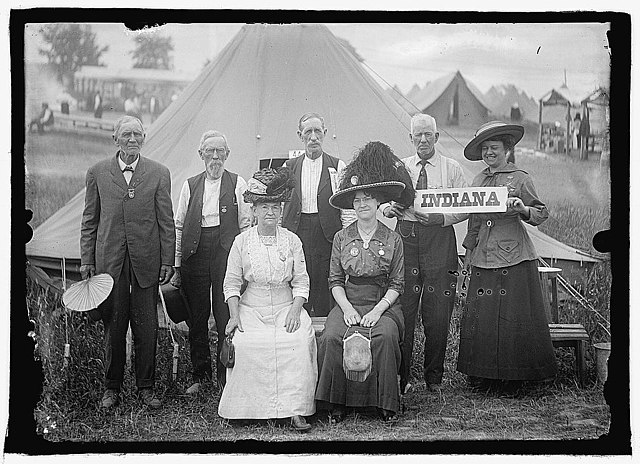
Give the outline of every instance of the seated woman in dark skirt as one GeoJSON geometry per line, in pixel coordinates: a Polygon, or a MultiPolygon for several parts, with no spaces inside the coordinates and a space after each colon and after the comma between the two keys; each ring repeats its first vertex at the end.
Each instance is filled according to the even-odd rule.
{"type": "Polygon", "coordinates": [[[537,255],[533,244],[522,222],[537,226],[548,218],[548,209],[538,197],[532,179],[526,172],[507,161],[507,157],[524,134],[523,126],[494,121],[482,125],[464,150],[465,157],[471,160],[482,160],[489,166],[477,175],[472,185],[486,187],[506,186],[508,190],[507,211],[503,213],[472,214],[469,218],[468,232],[463,244],[467,251],[467,262],[470,266],[470,283],[466,306],[461,321],[459,352],[457,370],[468,375],[472,387],[517,387],[525,380],[543,380],[552,378],[558,373],[547,321],[537,267],[537,255]]]}
{"type": "Polygon", "coordinates": [[[319,378],[316,394],[319,408],[330,408],[330,422],[337,423],[343,419],[346,407],[376,407],[385,421],[394,418],[399,408],[399,394],[397,376],[401,358],[400,339],[404,331],[404,322],[398,298],[404,289],[404,265],[403,244],[400,236],[377,220],[376,213],[380,203],[394,200],[409,204],[413,202],[414,188],[407,191],[401,179],[411,185],[410,178],[389,147],[379,142],[369,142],[345,169],[339,191],[330,198],[331,206],[343,209],[355,209],[357,220],[336,234],[334,238],[330,266],[329,287],[337,304],[328,315],[318,350],[319,378]],[[343,358],[343,341],[352,338],[356,332],[361,339],[366,339],[365,348],[371,360],[366,370],[353,369],[347,355],[343,358]]]}

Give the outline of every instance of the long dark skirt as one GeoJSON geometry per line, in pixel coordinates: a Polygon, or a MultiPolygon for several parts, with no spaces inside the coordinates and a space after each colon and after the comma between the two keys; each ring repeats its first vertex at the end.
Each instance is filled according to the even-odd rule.
{"type": "MultiPolygon", "coordinates": [[[[343,348],[343,337],[347,329],[341,308],[336,304],[327,317],[324,331],[319,340],[318,349],[318,365],[319,379],[316,391],[316,400],[351,407],[377,407],[396,412],[399,408],[399,394],[397,377],[401,360],[400,335],[404,329],[404,325],[400,304],[395,304],[392,308],[388,309],[371,330],[372,371],[364,382],[360,382],[347,380],[342,366],[343,348]]],[[[384,294],[381,288],[375,285],[355,285],[347,283],[345,289],[348,298],[360,315],[365,314],[377,303],[384,294]]],[[[368,329],[361,331],[368,336],[368,329]]],[[[318,408],[327,405],[319,403],[318,408]]]]}
{"type": "Polygon", "coordinates": [[[546,317],[536,261],[525,261],[513,266],[495,269],[487,269],[472,267],[467,304],[462,315],[457,370],[468,375],[486,378],[509,380],[539,380],[554,377],[558,371],[546,317]]]}

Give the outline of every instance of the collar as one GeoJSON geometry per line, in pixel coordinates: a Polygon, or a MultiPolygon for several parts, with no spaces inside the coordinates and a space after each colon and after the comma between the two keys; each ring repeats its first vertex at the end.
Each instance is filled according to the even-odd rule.
{"type": "MultiPolygon", "coordinates": [[[[121,171],[123,171],[126,166],[128,166],[128,165],[124,163],[119,155],[119,151],[116,156],[117,156],[118,163],[121,171]]],[[[138,156],[134,162],[129,165],[130,166],[131,166],[135,172],[135,170],[140,159],[140,155],[138,155],[138,156]]]]}
{"type": "MultiPolygon", "coordinates": [[[[427,163],[435,167],[438,163],[440,156],[440,155],[436,149],[434,149],[434,153],[427,161],[426,159],[425,167],[427,163]]],[[[417,155],[413,155],[416,157],[415,166],[418,167],[422,165],[422,160],[418,154],[415,154],[417,155]]]]}
{"type": "Polygon", "coordinates": [[[307,156],[305,152],[303,162],[307,162],[316,164],[321,163],[322,163],[323,155],[324,154],[322,154],[315,159],[312,159],[307,156]]]}
{"type": "MultiPolygon", "coordinates": [[[[379,220],[378,221],[377,228],[373,235],[371,239],[375,239],[381,242],[386,243],[389,235],[390,230],[379,220]]],[[[346,227],[345,232],[349,240],[360,239],[360,237],[357,226],[357,220],[346,227]]]]}
{"type": "Polygon", "coordinates": [[[487,167],[481,171],[484,176],[489,177],[499,173],[508,173],[513,172],[520,171],[526,174],[528,173],[522,169],[518,168],[514,163],[508,162],[505,166],[492,173],[489,168],[490,167],[487,167]]]}

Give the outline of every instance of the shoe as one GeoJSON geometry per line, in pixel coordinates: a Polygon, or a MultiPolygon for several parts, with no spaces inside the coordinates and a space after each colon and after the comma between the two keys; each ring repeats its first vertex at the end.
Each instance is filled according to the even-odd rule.
{"type": "Polygon", "coordinates": [[[343,421],[345,416],[344,410],[336,407],[336,408],[332,409],[329,415],[329,422],[331,425],[335,425],[343,421]]]}
{"type": "Polygon", "coordinates": [[[188,395],[194,395],[198,393],[200,391],[201,387],[201,383],[197,382],[194,383],[184,392],[188,395]]]}
{"type": "Polygon", "coordinates": [[[138,394],[139,397],[145,405],[153,409],[157,409],[161,407],[161,401],[156,397],[152,388],[140,388],[138,394]]]}
{"type": "Polygon", "coordinates": [[[296,415],[291,417],[291,424],[293,428],[297,431],[301,432],[305,432],[311,429],[312,427],[311,425],[307,423],[304,417],[299,415],[296,415]]]}
{"type": "Polygon", "coordinates": [[[388,422],[393,423],[398,422],[399,419],[396,413],[390,410],[382,409],[380,409],[380,414],[383,422],[388,422]]]}
{"type": "Polygon", "coordinates": [[[443,389],[442,385],[439,383],[429,383],[427,382],[426,384],[427,388],[430,392],[439,393],[441,393],[443,389]]]}
{"type": "Polygon", "coordinates": [[[119,394],[118,390],[112,389],[106,389],[103,395],[101,402],[101,407],[105,409],[109,409],[116,406],[119,402],[119,394]]]}

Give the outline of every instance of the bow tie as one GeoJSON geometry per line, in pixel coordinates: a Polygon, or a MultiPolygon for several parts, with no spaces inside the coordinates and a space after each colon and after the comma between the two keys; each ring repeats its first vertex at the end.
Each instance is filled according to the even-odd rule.
{"type": "Polygon", "coordinates": [[[135,171],[134,170],[132,166],[127,166],[121,171],[123,172],[127,172],[127,171],[131,172],[135,171]]]}

